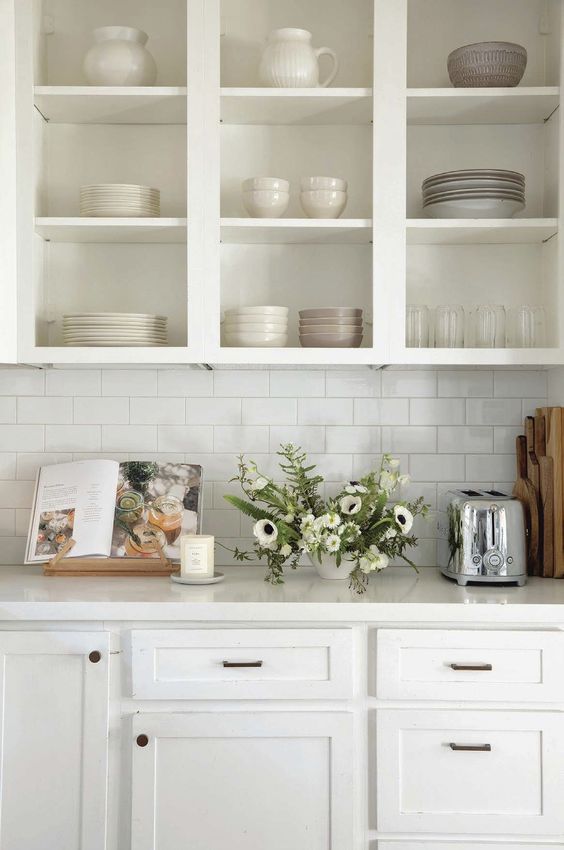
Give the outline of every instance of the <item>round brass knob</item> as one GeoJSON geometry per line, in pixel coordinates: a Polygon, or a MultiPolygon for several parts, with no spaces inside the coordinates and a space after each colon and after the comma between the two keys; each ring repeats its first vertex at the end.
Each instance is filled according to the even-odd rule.
{"type": "Polygon", "coordinates": [[[93,663],[98,663],[101,659],[101,653],[96,650],[89,653],[89,660],[93,663]]]}
{"type": "Polygon", "coordinates": [[[136,742],[139,747],[145,747],[147,746],[149,741],[148,736],[144,734],[141,734],[137,737],[136,742]]]}

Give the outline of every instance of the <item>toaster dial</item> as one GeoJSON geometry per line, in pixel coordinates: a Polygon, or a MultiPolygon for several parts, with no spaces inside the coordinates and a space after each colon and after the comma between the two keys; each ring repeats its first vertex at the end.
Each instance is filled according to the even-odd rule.
{"type": "Polygon", "coordinates": [[[483,559],[484,566],[486,567],[488,573],[497,574],[504,564],[504,558],[501,552],[495,549],[491,549],[484,554],[483,559]]]}

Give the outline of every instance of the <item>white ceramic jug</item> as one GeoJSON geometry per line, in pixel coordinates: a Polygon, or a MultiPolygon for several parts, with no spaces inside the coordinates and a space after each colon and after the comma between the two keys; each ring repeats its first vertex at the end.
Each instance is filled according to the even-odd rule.
{"type": "Polygon", "coordinates": [[[284,28],[271,31],[260,62],[259,74],[261,81],[265,86],[280,87],[326,87],[333,81],[338,70],[338,60],[333,50],[327,47],[315,48],[311,44],[312,34],[306,30],[295,28],[284,28]],[[329,55],[333,61],[333,69],[327,78],[320,84],[318,57],[325,54],[329,55]]]}
{"type": "Polygon", "coordinates": [[[150,86],[155,83],[157,72],[155,61],[145,46],[149,36],[144,32],[133,27],[105,26],[94,30],[95,43],[85,56],[83,67],[86,78],[91,85],[108,86],[150,86]]]}

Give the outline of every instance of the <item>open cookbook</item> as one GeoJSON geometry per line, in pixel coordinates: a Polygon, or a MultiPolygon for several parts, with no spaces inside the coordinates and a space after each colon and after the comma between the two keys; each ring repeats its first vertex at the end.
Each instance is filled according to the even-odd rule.
{"type": "Polygon", "coordinates": [[[135,461],[120,463],[110,460],[85,460],[45,466],[40,469],[37,477],[26,552],[26,563],[46,562],[58,553],[72,537],[76,544],[66,557],[157,557],[160,548],[170,561],[180,561],[179,537],[183,534],[195,534],[201,531],[202,468],[197,465],[135,461]]]}

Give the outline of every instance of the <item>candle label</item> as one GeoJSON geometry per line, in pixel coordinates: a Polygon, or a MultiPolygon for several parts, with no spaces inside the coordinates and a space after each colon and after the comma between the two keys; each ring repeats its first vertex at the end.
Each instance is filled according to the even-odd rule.
{"type": "Polygon", "coordinates": [[[190,543],[186,548],[186,570],[190,572],[199,573],[208,573],[208,548],[206,544],[200,544],[190,543]]]}

